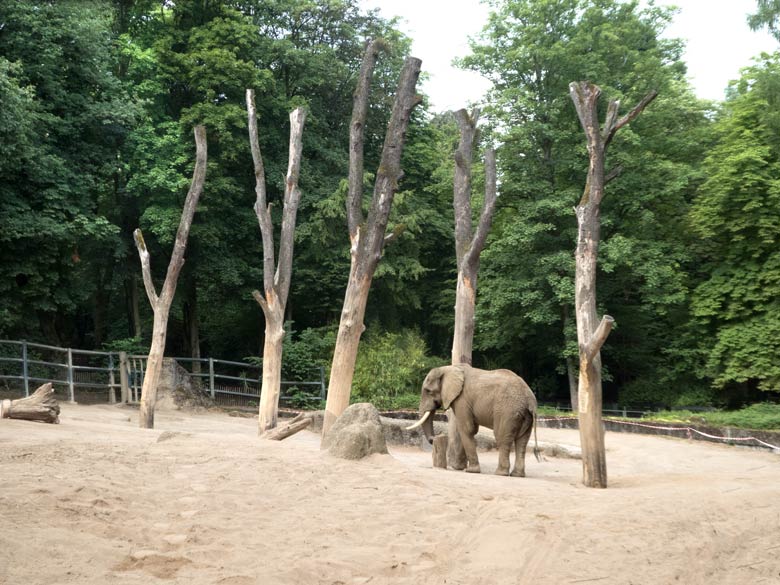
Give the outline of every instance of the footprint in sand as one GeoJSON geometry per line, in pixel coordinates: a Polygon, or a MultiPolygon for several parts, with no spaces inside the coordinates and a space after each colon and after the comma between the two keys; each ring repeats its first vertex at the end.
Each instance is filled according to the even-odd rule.
{"type": "Polygon", "coordinates": [[[187,559],[182,557],[168,556],[158,551],[149,549],[142,549],[133,552],[114,567],[113,571],[120,571],[124,572],[129,571],[142,570],[160,579],[172,579],[181,568],[192,563],[187,559]]]}

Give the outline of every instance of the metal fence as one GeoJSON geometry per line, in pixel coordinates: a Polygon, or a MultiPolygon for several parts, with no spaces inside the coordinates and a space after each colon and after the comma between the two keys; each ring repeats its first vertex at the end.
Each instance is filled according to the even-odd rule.
{"type": "MultiPolygon", "coordinates": [[[[71,349],[20,341],[0,340],[0,398],[12,398],[29,395],[38,385],[51,382],[58,399],[77,403],[114,403],[118,401],[133,403],[140,400],[147,359],[147,355],[134,355],[123,352],[105,352],[71,349]]],[[[174,376],[188,377],[193,387],[209,395],[217,404],[235,406],[255,406],[259,400],[262,377],[262,366],[246,363],[208,358],[199,359],[174,357],[177,366],[174,370],[174,376]]],[[[304,380],[282,380],[280,402],[299,406],[325,399],[324,368],[319,368],[304,380]]]]}

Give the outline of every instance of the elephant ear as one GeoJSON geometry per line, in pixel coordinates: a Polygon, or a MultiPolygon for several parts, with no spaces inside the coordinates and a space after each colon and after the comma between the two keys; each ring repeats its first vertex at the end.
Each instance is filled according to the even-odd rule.
{"type": "Polygon", "coordinates": [[[464,384],[465,378],[464,373],[462,368],[455,366],[446,366],[442,368],[443,372],[441,384],[441,391],[443,404],[442,408],[446,410],[451,407],[451,403],[461,394],[464,384]]]}

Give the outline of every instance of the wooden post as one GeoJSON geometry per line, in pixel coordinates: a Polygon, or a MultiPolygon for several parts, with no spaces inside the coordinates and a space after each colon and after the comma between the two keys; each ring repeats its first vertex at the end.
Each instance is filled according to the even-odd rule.
{"type": "Polygon", "coordinates": [[[215,399],[215,383],[214,364],[214,360],[210,356],[209,361],[209,385],[210,395],[212,399],[215,399]]]}
{"type": "Polygon", "coordinates": [[[69,402],[72,404],[76,404],[75,397],[74,381],[73,370],[72,349],[68,347],[67,352],[67,378],[69,389],[69,402]]]}
{"type": "Polygon", "coordinates": [[[439,435],[435,437],[434,436],[432,453],[433,467],[438,468],[447,469],[447,459],[448,435],[439,435]]]}
{"type": "Polygon", "coordinates": [[[115,380],[114,371],[114,365],[113,354],[109,353],[109,404],[116,404],[115,380]]]}
{"type": "Polygon", "coordinates": [[[120,383],[121,403],[125,404],[129,402],[129,388],[127,370],[128,364],[127,353],[123,351],[119,353],[120,383]]]}
{"type": "Polygon", "coordinates": [[[28,353],[27,342],[23,340],[22,345],[22,370],[24,386],[25,396],[29,396],[29,381],[28,358],[28,353]]]}

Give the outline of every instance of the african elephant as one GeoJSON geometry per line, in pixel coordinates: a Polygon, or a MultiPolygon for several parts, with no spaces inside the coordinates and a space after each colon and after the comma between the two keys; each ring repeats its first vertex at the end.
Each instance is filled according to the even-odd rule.
{"type": "Polygon", "coordinates": [[[515,450],[515,466],[511,473],[512,477],[525,477],[525,451],[533,428],[535,443],[534,454],[539,458],[535,426],[537,402],[535,396],[524,380],[509,370],[484,370],[461,364],[436,368],[428,373],[422,385],[419,412],[422,418],[408,428],[422,427],[429,442],[433,440],[433,420],[431,416],[438,408],[447,409],[452,407],[457,423],[457,430],[465,450],[467,462],[466,472],[479,473],[480,469],[477,455],[475,437],[480,425],[493,429],[499,453],[498,475],[509,475],[509,456],[511,449],[515,450]]]}

